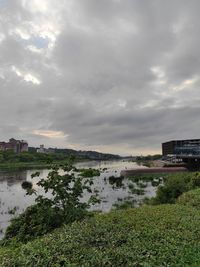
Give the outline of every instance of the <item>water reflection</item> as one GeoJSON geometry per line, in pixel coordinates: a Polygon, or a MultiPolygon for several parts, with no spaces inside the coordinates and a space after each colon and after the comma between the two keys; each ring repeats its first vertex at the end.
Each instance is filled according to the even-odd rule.
{"type": "Polygon", "coordinates": [[[26,180],[27,174],[24,170],[23,172],[0,172],[0,183],[5,182],[6,182],[8,186],[12,186],[24,180],[26,180]]]}

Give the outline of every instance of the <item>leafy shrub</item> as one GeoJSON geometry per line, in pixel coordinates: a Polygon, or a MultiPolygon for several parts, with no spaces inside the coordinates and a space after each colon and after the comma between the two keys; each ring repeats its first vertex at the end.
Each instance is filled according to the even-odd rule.
{"type": "Polygon", "coordinates": [[[45,205],[47,206],[37,204],[31,206],[26,209],[24,213],[20,214],[18,217],[11,220],[11,223],[6,230],[5,239],[7,240],[16,237],[17,240],[25,242],[38,236],[45,234],[62,225],[63,221],[62,214],[57,210],[52,208],[48,205],[45,205]]]}
{"type": "Polygon", "coordinates": [[[200,187],[200,173],[198,172],[197,172],[193,174],[191,178],[191,188],[200,187]]]}
{"type": "MultiPolygon", "coordinates": [[[[62,175],[59,174],[59,168],[56,166],[50,171],[46,179],[41,179],[37,182],[37,186],[41,187],[45,193],[51,193],[46,195],[37,195],[36,191],[28,186],[26,187],[28,195],[36,194],[37,196],[35,200],[36,204],[26,209],[19,217],[15,218],[11,221],[11,225],[7,229],[5,235],[5,240],[10,239],[14,237],[18,240],[22,241],[26,241],[46,233],[64,224],[70,223],[76,220],[82,219],[87,213],[87,208],[93,203],[97,202],[97,198],[92,195],[88,202],[81,202],[80,200],[85,190],[92,193],[90,186],[94,183],[90,180],[83,180],[79,177],[75,177],[73,170],[72,162],[70,162],[65,166],[63,166],[63,171],[66,172],[62,175]]],[[[38,176],[40,175],[37,171],[32,177],[38,176]]]]}
{"type": "Polygon", "coordinates": [[[160,186],[158,185],[162,182],[161,181],[160,179],[155,179],[151,181],[151,185],[154,187],[160,186]]]}
{"type": "Polygon", "coordinates": [[[175,203],[177,198],[183,193],[195,188],[199,186],[200,182],[200,177],[199,173],[180,173],[176,174],[172,174],[167,177],[166,177],[164,185],[158,187],[157,191],[156,196],[153,200],[153,203],[156,204],[171,203],[175,203]]]}
{"type": "Polygon", "coordinates": [[[177,204],[185,205],[194,207],[198,209],[200,209],[200,188],[194,190],[192,190],[182,194],[177,200],[177,204]]]}
{"type": "Polygon", "coordinates": [[[32,182],[28,181],[23,181],[21,185],[23,189],[28,190],[26,189],[31,189],[33,185],[32,186],[32,182]]]}

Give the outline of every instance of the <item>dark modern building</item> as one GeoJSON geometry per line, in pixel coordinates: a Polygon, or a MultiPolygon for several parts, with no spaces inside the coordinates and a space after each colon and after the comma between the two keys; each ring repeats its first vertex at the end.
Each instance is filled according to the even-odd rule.
{"type": "Polygon", "coordinates": [[[189,158],[191,157],[196,158],[200,158],[200,139],[189,139],[187,140],[174,140],[163,143],[162,144],[162,152],[163,156],[175,156],[178,158],[189,158]]]}

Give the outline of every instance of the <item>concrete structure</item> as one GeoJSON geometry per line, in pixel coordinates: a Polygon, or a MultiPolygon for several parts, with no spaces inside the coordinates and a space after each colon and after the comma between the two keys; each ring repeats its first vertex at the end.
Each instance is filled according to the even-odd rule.
{"type": "Polygon", "coordinates": [[[168,142],[162,143],[162,152],[163,156],[175,156],[178,158],[200,158],[200,139],[189,139],[185,140],[173,140],[168,142]]]}
{"type": "Polygon", "coordinates": [[[40,148],[37,149],[37,153],[46,153],[46,150],[45,152],[46,149],[45,150],[44,145],[40,145],[40,148]]]}
{"type": "Polygon", "coordinates": [[[163,156],[171,161],[176,163],[179,162],[184,162],[189,170],[200,170],[200,139],[188,139],[186,140],[175,140],[163,143],[162,146],[162,150],[163,156]]]}
{"type": "Polygon", "coordinates": [[[16,153],[20,153],[26,151],[28,151],[28,143],[26,141],[22,140],[17,140],[13,138],[9,139],[9,142],[0,142],[0,149],[1,151],[12,150],[16,153]]]}

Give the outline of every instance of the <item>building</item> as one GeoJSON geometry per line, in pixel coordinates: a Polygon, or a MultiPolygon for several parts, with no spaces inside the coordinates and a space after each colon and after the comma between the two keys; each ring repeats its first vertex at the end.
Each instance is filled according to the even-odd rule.
{"type": "Polygon", "coordinates": [[[37,149],[37,153],[54,153],[55,151],[55,149],[51,148],[46,149],[44,146],[45,145],[40,145],[40,148],[37,149]]]}
{"type": "Polygon", "coordinates": [[[17,140],[13,138],[9,139],[9,142],[4,142],[6,141],[0,142],[0,149],[1,151],[12,150],[16,153],[20,153],[26,151],[28,151],[28,143],[26,141],[22,140],[17,140]]]}
{"type": "Polygon", "coordinates": [[[163,143],[162,144],[162,155],[165,156],[175,156],[178,158],[187,158],[191,157],[196,158],[200,158],[200,139],[188,139],[186,140],[174,140],[163,143]]]}
{"type": "Polygon", "coordinates": [[[46,153],[46,150],[45,152],[46,149],[45,150],[44,145],[40,145],[40,148],[37,149],[37,153],[46,153]]]}

